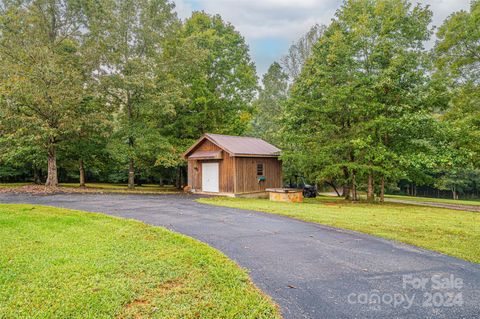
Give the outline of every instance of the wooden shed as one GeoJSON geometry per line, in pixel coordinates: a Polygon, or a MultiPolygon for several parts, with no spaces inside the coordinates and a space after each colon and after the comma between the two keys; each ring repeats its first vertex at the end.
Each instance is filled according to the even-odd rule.
{"type": "Polygon", "coordinates": [[[259,138],[221,135],[215,134],[205,134],[183,154],[188,161],[188,186],[193,193],[214,193],[232,196],[247,195],[259,196],[265,194],[265,188],[277,188],[282,186],[282,167],[281,162],[278,158],[281,150],[259,138]]]}

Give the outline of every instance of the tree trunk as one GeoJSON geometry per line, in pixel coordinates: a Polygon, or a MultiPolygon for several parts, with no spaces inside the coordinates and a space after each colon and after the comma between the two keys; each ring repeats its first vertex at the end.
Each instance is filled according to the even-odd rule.
{"type": "Polygon", "coordinates": [[[344,178],[346,182],[343,186],[342,195],[345,199],[345,200],[349,200],[351,198],[350,195],[350,188],[348,184],[348,180],[350,176],[348,169],[345,167],[343,168],[344,178]]]}
{"type": "Polygon", "coordinates": [[[341,197],[341,195],[335,185],[332,185],[332,186],[334,190],[337,195],[337,197],[341,197]]]}
{"type": "Polygon", "coordinates": [[[384,175],[381,176],[380,189],[380,203],[384,203],[385,195],[384,197],[385,193],[385,179],[384,175]]]}
{"type": "Polygon", "coordinates": [[[368,176],[368,184],[367,197],[367,201],[373,202],[374,200],[374,183],[373,174],[370,172],[368,176]]]}
{"type": "MultiPolygon", "coordinates": [[[[352,199],[353,201],[357,201],[358,200],[356,184],[356,171],[353,167],[351,173],[352,174],[351,179],[351,185],[352,199]]],[[[354,164],[356,162],[355,159],[355,155],[354,157],[353,151],[350,151],[350,163],[354,164]]],[[[348,169],[347,170],[348,172],[348,169]]]]}
{"type": "Polygon", "coordinates": [[[56,145],[53,143],[51,143],[48,150],[48,170],[47,179],[45,185],[45,186],[52,187],[57,187],[58,185],[57,165],[56,150],[56,145]]]}
{"type": "Polygon", "coordinates": [[[453,198],[454,200],[458,200],[458,194],[456,190],[456,187],[452,187],[452,192],[453,198]]]}
{"type": "MultiPolygon", "coordinates": [[[[130,189],[134,189],[135,187],[135,164],[133,154],[130,154],[129,163],[128,184],[128,188],[130,189]]],[[[129,124],[129,128],[132,129],[134,116],[133,111],[133,107],[132,102],[131,95],[130,91],[127,91],[127,113],[129,124]]],[[[135,140],[133,135],[129,135],[128,140],[128,144],[131,152],[133,153],[135,146],[135,140]]]]}
{"type": "Polygon", "coordinates": [[[344,185],[343,188],[342,193],[342,197],[344,197],[344,199],[349,200],[351,199],[351,190],[349,185],[344,185]]]}
{"type": "Polygon", "coordinates": [[[334,190],[338,197],[341,197],[345,195],[343,194],[341,195],[338,190],[334,182],[326,182],[326,184],[330,185],[334,190]]]}
{"type": "Polygon", "coordinates": [[[352,200],[355,201],[359,198],[357,197],[356,182],[356,173],[353,169],[352,174],[352,184],[351,188],[352,194],[352,200]]]}
{"type": "Polygon", "coordinates": [[[85,188],[86,187],[85,182],[85,172],[84,163],[83,159],[80,159],[79,162],[79,183],[81,188],[85,188]]]}
{"type": "Polygon", "coordinates": [[[134,159],[132,158],[130,158],[129,163],[128,184],[128,188],[130,189],[134,189],[135,187],[135,172],[134,159]]]}

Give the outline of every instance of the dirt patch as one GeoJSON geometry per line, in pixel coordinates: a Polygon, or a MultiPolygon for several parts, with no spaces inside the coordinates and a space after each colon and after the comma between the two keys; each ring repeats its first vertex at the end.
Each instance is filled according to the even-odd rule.
{"type": "Polygon", "coordinates": [[[474,212],[480,212],[480,206],[467,205],[457,204],[451,204],[434,202],[422,201],[414,201],[395,199],[385,199],[385,201],[395,203],[396,203],[421,206],[436,207],[455,210],[458,210],[474,212]]]}
{"type": "Polygon", "coordinates": [[[337,203],[333,202],[324,202],[323,204],[327,206],[341,206],[337,203]]]}
{"type": "Polygon", "coordinates": [[[46,195],[55,194],[59,194],[80,193],[104,193],[100,190],[96,189],[81,188],[59,187],[49,187],[42,185],[24,185],[26,186],[7,188],[0,188],[0,193],[7,193],[30,194],[46,195]]]}
{"type": "Polygon", "coordinates": [[[42,185],[26,185],[19,187],[10,187],[0,188],[0,193],[28,194],[37,195],[69,194],[81,193],[96,194],[118,193],[125,194],[144,194],[149,195],[168,194],[172,194],[176,192],[160,192],[141,190],[134,190],[112,189],[104,190],[96,188],[85,188],[63,187],[49,187],[42,185]]]}
{"type": "Polygon", "coordinates": [[[173,292],[174,291],[182,288],[183,284],[183,280],[180,278],[168,280],[160,284],[156,287],[146,292],[141,296],[126,304],[123,309],[122,313],[117,316],[117,319],[130,318],[147,318],[150,316],[148,314],[156,311],[155,302],[155,298],[161,297],[173,292]]]}
{"type": "Polygon", "coordinates": [[[139,298],[141,299],[136,299],[126,305],[125,308],[128,310],[134,308],[141,307],[145,307],[151,304],[151,302],[152,301],[143,299],[139,298]]]}
{"type": "Polygon", "coordinates": [[[24,185],[26,186],[7,188],[0,188],[0,193],[11,193],[26,194],[24,193],[31,194],[53,194],[72,193],[76,193],[91,192],[91,190],[85,189],[66,188],[60,187],[47,187],[43,185],[24,185]]]}

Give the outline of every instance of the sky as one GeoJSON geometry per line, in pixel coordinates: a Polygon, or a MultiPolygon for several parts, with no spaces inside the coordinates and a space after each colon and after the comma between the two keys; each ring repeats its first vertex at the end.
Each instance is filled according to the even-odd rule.
{"type": "MultiPolygon", "coordinates": [[[[232,23],[235,27],[245,38],[250,48],[250,53],[260,75],[264,74],[270,65],[287,53],[289,46],[304,34],[316,23],[328,25],[342,1],[338,0],[173,0],[176,5],[176,10],[180,18],[184,19],[189,17],[193,11],[202,10],[210,14],[220,14],[224,20],[232,23]]],[[[413,2],[429,5],[433,13],[433,26],[440,26],[445,18],[456,11],[469,9],[470,0],[413,0],[413,2]]]]}

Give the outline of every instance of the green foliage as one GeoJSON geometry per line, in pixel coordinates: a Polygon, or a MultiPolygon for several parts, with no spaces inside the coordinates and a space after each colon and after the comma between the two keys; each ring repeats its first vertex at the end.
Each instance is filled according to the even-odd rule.
{"type": "MultiPolygon", "coordinates": [[[[69,125],[59,125],[64,123],[71,124],[70,118],[73,108],[81,98],[82,88],[82,70],[79,62],[80,44],[78,33],[74,33],[71,38],[65,38],[61,35],[67,32],[68,28],[79,29],[82,24],[76,20],[50,13],[60,11],[59,6],[71,11],[77,10],[67,3],[39,1],[34,4],[26,3],[26,7],[7,6],[5,11],[1,16],[1,27],[2,35],[1,39],[2,73],[1,90],[5,116],[9,116],[8,111],[13,110],[27,118],[24,124],[37,127],[42,136],[55,137],[60,136],[69,129],[69,125]],[[55,21],[50,22],[48,18],[54,20],[58,19],[58,26],[55,21]]],[[[74,12],[68,12],[74,16],[74,12]]]]}
{"type": "Polygon", "coordinates": [[[457,149],[462,149],[468,152],[473,162],[479,167],[480,159],[480,146],[478,142],[480,138],[480,39],[480,31],[478,26],[480,22],[480,1],[472,1],[470,12],[461,11],[453,14],[444,22],[437,35],[439,39],[435,48],[437,75],[449,83],[448,90],[450,101],[449,107],[443,119],[448,125],[452,127],[454,143],[457,149]]]}
{"type": "Polygon", "coordinates": [[[327,26],[316,24],[311,27],[309,31],[304,35],[290,47],[287,54],[281,58],[281,65],[291,81],[295,80],[301,73],[303,67],[312,54],[313,49],[315,45],[318,41],[323,35],[327,26]]]}
{"type": "Polygon", "coordinates": [[[426,8],[419,6],[412,7],[407,1],[397,0],[382,1],[348,1],[337,11],[335,19],[315,46],[313,53],[293,87],[291,100],[287,104],[287,151],[284,157],[286,161],[294,162],[304,174],[317,181],[339,180],[343,184],[350,183],[355,186],[355,178],[371,174],[397,180],[409,164],[410,155],[422,147],[424,137],[429,135],[427,128],[432,127],[429,111],[422,102],[424,86],[427,80],[424,64],[423,42],[429,39],[430,33],[428,26],[431,20],[431,12],[426,8]]]}
{"type": "Polygon", "coordinates": [[[446,72],[458,82],[473,82],[479,85],[480,73],[479,63],[480,55],[480,32],[479,28],[480,18],[480,1],[474,0],[471,3],[470,12],[463,11],[457,12],[448,17],[437,33],[438,40],[435,49],[437,61],[436,62],[439,69],[446,72]]]}
{"type": "Polygon", "coordinates": [[[274,62],[269,68],[267,72],[263,77],[263,86],[260,90],[258,98],[255,102],[256,112],[253,120],[252,131],[253,135],[260,137],[274,144],[279,144],[281,140],[281,133],[280,133],[282,125],[281,120],[283,112],[284,104],[288,97],[288,76],[277,62],[274,62]]]}
{"type": "Polygon", "coordinates": [[[205,132],[239,135],[252,133],[283,148],[284,176],[303,175],[311,182],[324,182],[346,188],[364,188],[372,177],[378,193],[384,180],[388,189],[407,184],[428,185],[478,194],[476,175],[480,161],[479,17],[480,1],[472,1],[470,10],[453,13],[438,30],[436,47],[428,53],[423,46],[433,31],[428,27],[432,14],[428,8],[405,0],[346,0],[329,26],[315,25],[293,45],[279,63],[273,63],[263,78],[263,87],[257,87],[257,76],[245,40],[237,30],[218,15],[196,12],[186,21],[180,21],[174,12],[173,3],[166,0],[80,0],[0,1],[0,178],[41,181],[48,174],[47,184],[55,184],[57,155],[61,179],[70,181],[77,178],[81,161],[90,180],[128,182],[133,187],[135,177],[141,182],[177,179],[178,187],[186,166],[181,154],[205,132]]]}
{"type": "Polygon", "coordinates": [[[435,182],[438,188],[452,190],[453,198],[457,197],[458,192],[462,193],[467,190],[478,190],[478,172],[480,160],[480,103],[480,31],[479,27],[480,19],[480,1],[472,1],[470,12],[462,11],[452,14],[440,28],[437,34],[438,40],[434,49],[436,77],[443,86],[446,93],[448,107],[441,118],[448,132],[448,143],[446,147],[452,155],[452,161],[455,165],[443,165],[438,169],[439,179],[435,182]]]}
{"type": "Polygon", "coordinates": [[[39,1],[5,2],[0,17],[0,57],[2,61],[0,68],[0,101],[2,109],[0,121],[4,133],[1,143],[6,150],[3,155],[10,158],[20,155],[17,149],[31,155],[31,162],[34,166],[41,163],[35,153],[48,155],[48,174],[47,185],[57,185],[56,155],[59,143],[68,139],[71,134],[78,129],[78,119],[86,114],[78,113],[78,107],[88,92],[88,76],[93,70],[87,42],[85,11],[86,2],[76,3],[61,0],[55,1],[37,0],[39,1]]]}
{"type": "Polygon", "coordinates": [[[185,118],[180,122],[182,128],[186,129],[185,133],[192,138],[198,138],[202,133],[209,132],[232,134],[242,134],[248,125],[251,118],[253,100],[257,83],[255,67],[250,58],[247,46],[244,39],[234,28],[231,24],[224,22],[219,15],[211,16],[203,12],[195,12],[185,23],[182,36],[204,52],[204,58],[199,61],[200,67],[195,77],[191,79],[192,93],[191,101],[178,115],[185,118]]]}
{"type": "Polygon", "coordinates": [[[250,58],[247,46],[243,37],[236,31],[232,25],[224,22],[219,15],[211,16],[203,12],[195,12],[184,24],[177,37],[169,42],[169,46],[165,54],[170,66],[167,70],[161,69],[160,78],[164,79],[170,90],[176,88],[172,93],[172,103],[173,111],[164,116],[155,118],[154,124],[160,131],[166,142],[159,147],[155,164],[165,167],[178,167],[184,165],[181,155],[191,144],[203,134],[209,132],[238,135],[243,134],[249,125],[253,113],[252,101],[255,93],[257,82],[255,68],[250,58]]]}
{"type": "Polygon", "coordinates": [[[174,6],[165,0],[122,1],[111,0],[101,1],[101,10],[105,15],[97,17],[92,24],[92,28],[97,40],[100,44],[102,65],[100,65],[98,78],[102,89],[102,93],[106,95],[106,102],[116,107],[115,143],[116,157],[124,163],[129,165],[129,184],[133,189],[136,164],[140,166],[147,161],[151,167],[154,156],[147,150],[154,150],[157,143],[151,144],[152,141],[162,140],[156,130],[152,130],[149,123],[152,114],[163,115],[172,111],[171,102],[163,96],[163,92],[159,90],[156,71],[163,64],[162,55],[165,42],[180,24],[172,10],[174,6]],[[122,142],[128,147],[120,147],[122,142]]]}

